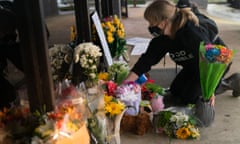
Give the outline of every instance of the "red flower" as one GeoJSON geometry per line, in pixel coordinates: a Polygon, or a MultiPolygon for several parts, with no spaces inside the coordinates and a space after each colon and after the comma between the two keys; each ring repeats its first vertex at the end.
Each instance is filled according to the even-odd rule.
{"type": "Polygon", "coordinates": [[[114,93],[117,88],[117,84],[116,83],[112,81],[109,81],[106,83],[107,87],[107,94],[113,96],[114,96],[114,93]]]}

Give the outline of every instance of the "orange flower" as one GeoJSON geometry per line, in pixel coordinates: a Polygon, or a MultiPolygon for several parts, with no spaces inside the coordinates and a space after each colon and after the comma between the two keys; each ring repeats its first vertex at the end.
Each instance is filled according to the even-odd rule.
{"type": "Polygon", "coordinates": [[[191,137],[191,133],[188,128],[182,127],[183,128],[179,128],[176,132],[176,134],[177,138],[182,139],[187,139],[190,135],[191,137]]]}

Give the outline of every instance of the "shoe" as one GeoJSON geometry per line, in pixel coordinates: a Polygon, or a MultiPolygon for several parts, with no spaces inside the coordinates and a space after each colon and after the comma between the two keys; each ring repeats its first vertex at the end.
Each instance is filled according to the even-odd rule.
{"type": "Polygon", "coordinates": [[[239,97],[240,95],[240,91],[235,90],[234,89],[232,93],[233,97],[239,97]]]}

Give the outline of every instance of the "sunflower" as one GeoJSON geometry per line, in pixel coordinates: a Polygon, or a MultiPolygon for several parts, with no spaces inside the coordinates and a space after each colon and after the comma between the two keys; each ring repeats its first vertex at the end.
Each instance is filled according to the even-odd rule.
{"type": "Polygon", "coordinates": [[[182,139],[186,139],[190,137],[191,135],[191,133],[188,128],[184,127],[180,128],[176,131],[176,134],[177,138],[182,139]]]}

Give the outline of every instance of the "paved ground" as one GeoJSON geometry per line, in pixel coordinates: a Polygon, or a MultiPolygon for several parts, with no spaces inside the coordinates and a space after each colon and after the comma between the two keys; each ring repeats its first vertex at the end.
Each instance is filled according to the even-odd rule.
{"type": "MultiPolygon", "coordinates": [[[[231,91],[228,91],[216,97],[216,118],[214,123],[211,127],[205,128],[200,128],[201,136],[200,140],[187,140],[183,141],[174,139],[170,141],[166,136],[162,135],[155,134],[154,132],[150,132],[143,136],[139,136],[129,133],[125,133],[121,135],[122,144],[180,144],[240,144],[240,139],[239,135],[240,131],[239,127],[240,115],[240,98],[233,98],[231,95],[231,91]]],[[[240,58],[239,54],[240,48],[240,19],[231,19],[232,15],[228,15],[228,13],[222,8],[214,7],[218,12],[208,12],[209,10],[203,12],[207,14],[211,17],[216,20],[220,30],[220,35],[229,47],[236,50],[236,51],[232,66],[229,73],[226,75],[228,76],[233,73],[240,72],[239,66],[240,58]]],[[[51,35],[49,42],[50,45],[56,43],[69,43],[69,34],[70,26],[75,24],[75,19],[74,15],[70,13],[70,14],[47,18],[46,21],[50,31],[51,35]]],[[[147,30],[147,24],[143,17],[144,6],[138,6],[135,8],[129,7],[129,18],[123,18],[122,21],[124,24],[127,38],[138,37],[151,38],[147,30]]],[[[151,72],[151,76],[160,84],[167,87],[175,75],[175,65],[167,57],[166,63],[166,67],[163,66],[163,62],[154,67],[151,72]]],[[[139,56],[131,56],[130,67],[134,64],[138,57],[139,56]]],[[[236,16],[240,16],[240,13],[236,12],[236,16]]]]}

